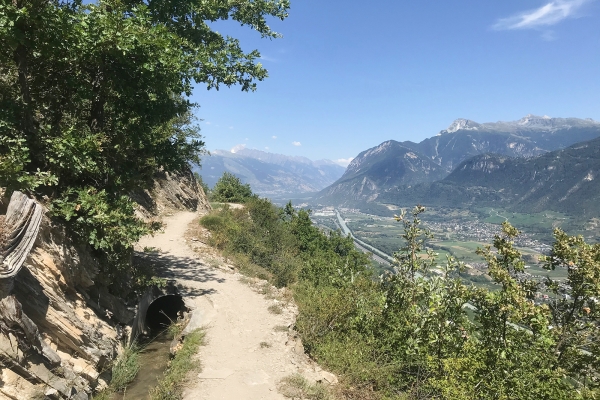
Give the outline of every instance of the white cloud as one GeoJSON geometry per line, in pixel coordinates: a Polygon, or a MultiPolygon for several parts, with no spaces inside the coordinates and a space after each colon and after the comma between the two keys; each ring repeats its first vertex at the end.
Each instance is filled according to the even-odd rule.
{"type": "Polygon", "coordinates": [[[262,55],[258,58],[261,60],[271,62],[277,62],[279,61],[275,58],[263,55],[262,55]]]}
{"type": "Polygon", "coordinates": [[[206,125],[211,125],[211,122],[208,121],[204,123],[206,123],[206,125]]]}
{"type": "Polygon", "coordinates": [[[266,148],[264,149],[269,150],[269,147],[267,146],[264,147],[266,148]]]}
{"type": "Polygon", "coordinates": [[[341,158],[333,161],[336,163],[346,168],[353,159],[353,157],[349,157],[351,158],[345,158],[347,159],[341,158]]]}
{"type": "Polygon", "coordinates": [[[567,18],[574,17],[577,15],[577,11],[584,5],[594,0],[554,0],[537,9],[530,10],[505,18],[500,19],[492,26],[495,30],[529,29],[554,25],[567,18]]]}
{"type": "Polygon", "coordinates": [[[230,126],[229,129],[232,130],[235,128],[232,126],[230,126]]]}
{"type": "Polygon", "coordinates": [[[273,137],[272,135],[272,139],[275,140],[278,138],[278,137],[274,135],[273,137]]]}
{"type": "Polygon", "coordinates": [[[301,143],[297,141],[295,141],[291,143],[295,146],[301,146],[301,143]]]}
{"type": "Polygon", "coordinates": [[[245,149],[246,145],[244,144],[239,144],[235,146],[229,151],[234,154],[241,150],[245,149]]]}

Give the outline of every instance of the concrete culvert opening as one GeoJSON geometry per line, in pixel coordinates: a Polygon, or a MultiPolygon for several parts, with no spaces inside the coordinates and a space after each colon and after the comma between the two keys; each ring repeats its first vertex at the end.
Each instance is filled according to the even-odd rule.
{"type": "Polygon", "coordinates": [[[172,323],[176,321],[183,316],[183,313],[189,311],[180,295],[165,295],[154,300],[149,306],[146,313],[145,324],[148,330],[154,333],[160,332],[168,327],[172,323]]]}

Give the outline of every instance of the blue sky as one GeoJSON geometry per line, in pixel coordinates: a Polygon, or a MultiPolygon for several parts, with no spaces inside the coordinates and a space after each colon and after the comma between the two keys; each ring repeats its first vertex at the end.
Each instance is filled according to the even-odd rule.
{"type": "Polygon", "coordinates": [[[217,30],[239,38],[245,50],[259,49],[270,75],[253,93],[242,93],[238,87],[207,91],[203,86],[195,89],[193,100],[201,105],[197,112],[208,149],[229,149],[240,145],[282,154],[301,155],[314,159],[347,159],[388,139],[418,141],[436,134],[457,118],[466,118],[481,122],[518,119],[527,114],[600,119],[600,0],[506,0],[502,1],[458,0],[451,1],[425,0],[407,2],[394,0],[349,1],[333,0],[292,0],[290,17],[284,21],[272,21],[271,26],[285,37],[272,41],[261,39],[257,33],[230,22],[217,24],[217,30]]]}

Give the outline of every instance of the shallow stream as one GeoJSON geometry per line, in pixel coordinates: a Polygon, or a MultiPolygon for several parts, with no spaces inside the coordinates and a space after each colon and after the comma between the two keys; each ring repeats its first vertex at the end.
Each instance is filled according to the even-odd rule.
{"type": "Polygon", "coordinates": [[[139,355],[139,359],[140,369],[135,379],[129,385],[123,393],[115,393],[110,400],[140,400],[149,398],[149,393],[151,389],[155,387],[166,369],[170,356],[170,345],[172,340],[168,332],[165,330],[149,343],[145,344],[144,348],[139,355]]]}

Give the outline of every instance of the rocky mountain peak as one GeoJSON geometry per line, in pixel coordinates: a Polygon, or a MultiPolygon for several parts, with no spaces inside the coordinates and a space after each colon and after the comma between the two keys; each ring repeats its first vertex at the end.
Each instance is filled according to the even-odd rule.
{"type": "Polygon", "coordinates": [[[543,127],[552,126],[554,122],[552,118],[546,115],[542,116],[538,116],[531,114],[529,114],[524,117],[520,119],[517,123],[522,126],[536,127],[543,127]]]}
{"type": "Polygon", "coordinates": [[[457,132],[459,130],[479,130],[480,124],[471,120],[466,119],[462,118],[458,118],[445,130],[440,132],[440,134],[451,133],[457,132]]]}

